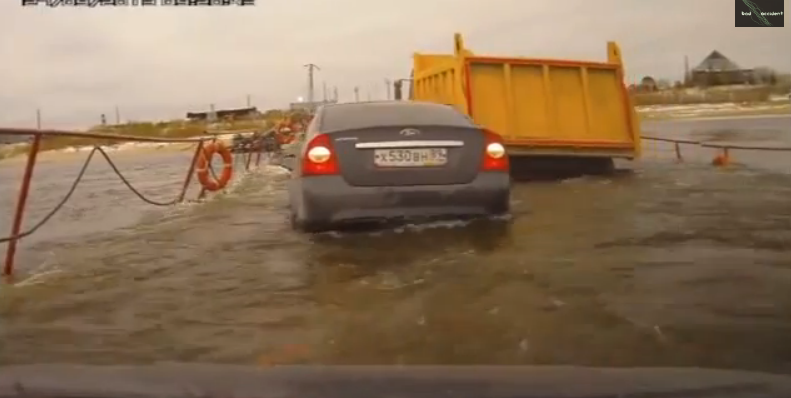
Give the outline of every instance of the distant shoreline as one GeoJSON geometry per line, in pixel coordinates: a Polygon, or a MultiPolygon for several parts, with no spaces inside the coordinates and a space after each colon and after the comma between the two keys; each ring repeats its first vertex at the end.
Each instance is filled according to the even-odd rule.
{"type": "Polygon", "coordinates": [[[707,104],[683,106],[679,105],[651,107],[639,107],[635,109],[643,122],[648,122],[672,120],[726,119],[773,117],[783,117],[791,115],[791,103],[785,102],[778,102],[758,105],[749,105],[743,106],[736,104],[725,104],[719,105],[707,104]]]}
{"type": "Polygon", "coordinates": [[[714,114],[706,116],[706,115],[691,117],[675,117],[661,118],[643,119],[642,122],[655,122],[686,121],[718,120],[728,120],[751,119],[787,118],[791,118],[791,112],[787,113],[769,114],[753,114],[731,115],[718,115],[714,114]]]}
{"type": "MultiPolygon", "coordinates": [[[[177,144],[164,145],[159,147],[134,147],[121,150],[113,150],[107,152],[111,157],[118,156],[164,153],[174,153],[191,151],[194,152],[195,144],[185,144],[181,143],[177,144]]],[[[85,150],[65,151],[61,149],[41,151],[38,155],[38,161],[48,161],[79,158],[86,158],[91,150],[85,150]]],[[[0,148],[0,164],[13,162],[20,163],[24,162],[27,157],[27,151],[18,151],[7,157],[2,157],[2,148],[0,148]]],[[[102,157],[98,154],[93,157],[102,157]]]]}

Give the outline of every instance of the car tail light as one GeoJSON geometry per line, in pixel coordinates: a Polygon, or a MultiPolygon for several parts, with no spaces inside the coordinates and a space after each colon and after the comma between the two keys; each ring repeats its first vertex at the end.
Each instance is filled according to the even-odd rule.
{"type": "Polygon", "coordinates": [[[501,136],[500,135],[489,130],[483,130],[485,138],[484,157],[483,155],[482,170],[485,171],[509,171],[509,159],[501,136]]]}
{"type": "Polygon", "coordinates": [[[339,172],[337,157],[330,139],[330,136],[326,134],[317,134],[308,144],[302,162],[302,169],[301,171],[303,176],[328,175],[338,174],[339,172]]]}

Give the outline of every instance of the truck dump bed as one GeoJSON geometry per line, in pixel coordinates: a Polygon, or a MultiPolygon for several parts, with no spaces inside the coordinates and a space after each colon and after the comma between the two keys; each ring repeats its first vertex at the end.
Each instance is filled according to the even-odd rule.
{"type": "Polygon", "coordinates": [[[636,115],[623,82],[623,68],[618,47],[615,43],[608,43],[608,62],[597,62],[476,56],[464,48],[461,36],[456,34],[454,55],[415,54],[412,99],[453,105],[467,114],[477,123],[504,136],[511,156],[550,155],[633,159],[640,156],[640,135],[636,115]]]}

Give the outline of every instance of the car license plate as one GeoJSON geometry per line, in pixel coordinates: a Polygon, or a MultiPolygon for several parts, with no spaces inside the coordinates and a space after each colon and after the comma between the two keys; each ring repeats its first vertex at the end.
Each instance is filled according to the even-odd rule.
{"type": "Polygon", "coordinates": [[[447,148],[422,148],[420,149],[377,149],[374,153],[374,164],[380,167],[421,167],[440,166],[447,163],[447,148]]]}

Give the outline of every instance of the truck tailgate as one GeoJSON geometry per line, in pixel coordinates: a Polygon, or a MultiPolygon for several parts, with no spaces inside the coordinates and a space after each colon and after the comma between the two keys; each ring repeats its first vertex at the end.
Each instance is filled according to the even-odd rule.
{"type": "Polygon", "coordinates": [[[616,157],[635,157],[639,152],[639,138],[633,123],[634,115],[618,65],[605,63],[515,58],[473,57],[465,57],[466,92],[468,112],[476,122],[505,136],[509,150],[565,154],[578,150],[616,157]]]}

